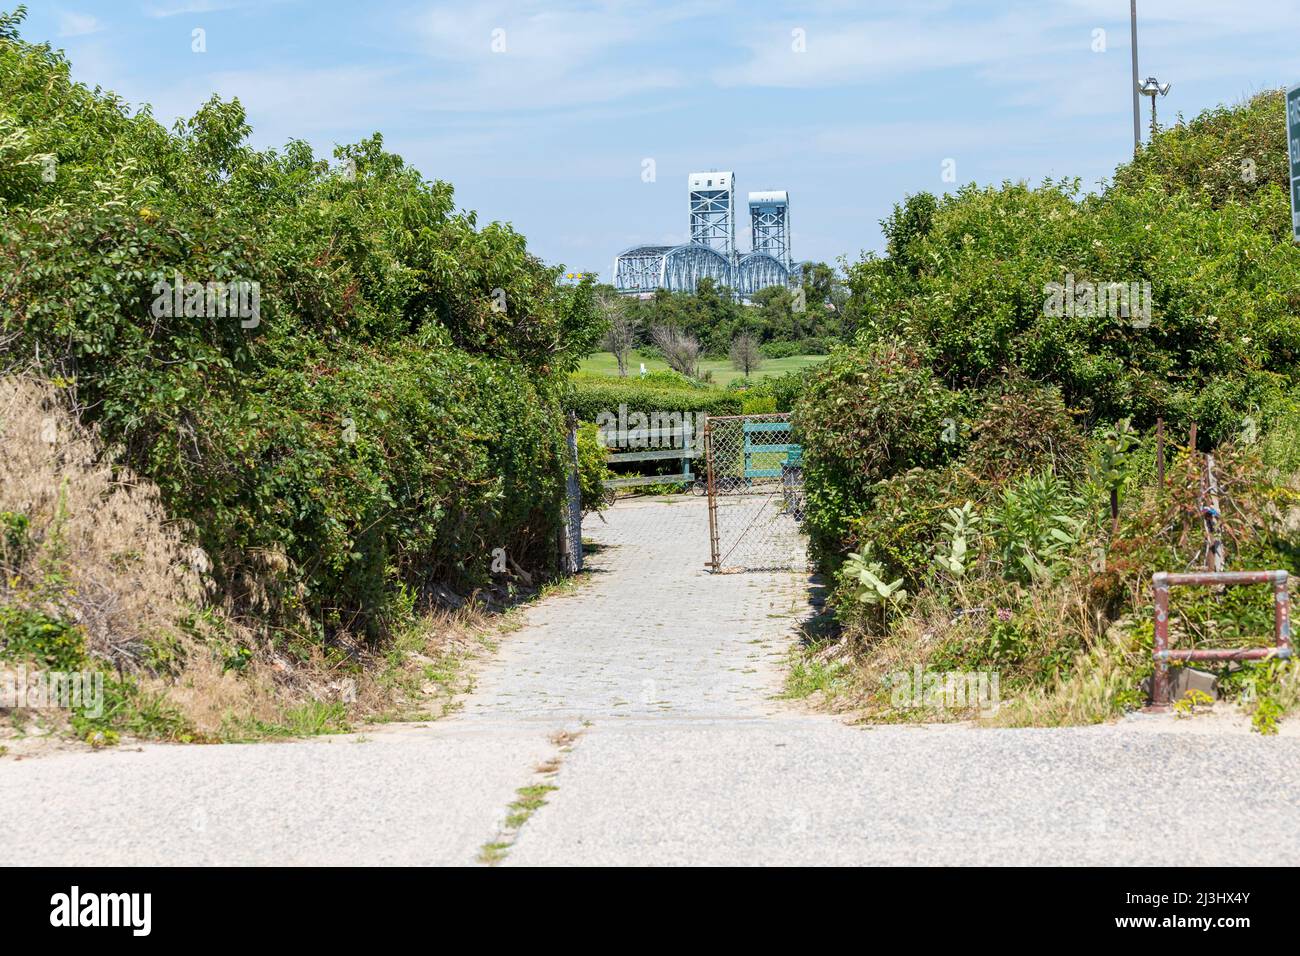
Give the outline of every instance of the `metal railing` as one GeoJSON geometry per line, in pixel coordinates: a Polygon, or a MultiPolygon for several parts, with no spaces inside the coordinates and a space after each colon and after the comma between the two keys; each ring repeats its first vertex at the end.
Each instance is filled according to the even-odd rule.
{"type": "Polygon", "coordinates": [[[1151,710],[1163,710],[1170,706],[1170,661],[1225,661],[1258,660],[1271,658],[1288,659],[1292,654],[1289,617],[1288,573],[1284,570],[1261,571],[1177,573],[1160,572],[1153,575],[1154,597],[1154,626],[1153,655],[1155,666],[1152,682],[1151,710]],[[1274,647],[1171,649],[1169,645],[1169,622],[1170,590],[1172,586],[1233,586],[1271,583],[1274,595],[1274,647]]]}

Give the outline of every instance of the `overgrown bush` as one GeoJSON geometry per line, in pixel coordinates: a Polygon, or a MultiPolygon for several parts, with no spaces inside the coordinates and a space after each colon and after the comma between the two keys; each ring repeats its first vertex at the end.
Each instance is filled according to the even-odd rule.
{"type": "MultiPolygon", "coordinates": [[[[1010,722],[1103,719],[1138,704],[1140,680],[1151,672],[1151,573],[1207,566],[1203,451],[1216,451],[1217,525],[1228,569],[1300,569],[1300,459],[1294,451],[1300,423],[1293,397],[1300,354],[1300,250],[1291,242],[1282,97],[1270,93],[1161,134],[1099,194],[1082,195],[1076,182],[966,187],[947,197],[911,196],[883,223],[888,253],[867,257],[849,270],[856,343],[814,372],[797,414],[808,486],[807,525],[823,571],[834,572],[849,558],[832,597],[853,666],[840,673],[854,705],[893,719],[887,680],[891,670],[996,671],[1016,703],[1010,722]],[[865,566],[883,583],[907,589],[906,604],[884,605],[861,582],[865,566]],[[1166,481],[1156,482],[1154,428],[1158,416],[1166,420],[1166,481]],[[1113,283],[1150,283],[1150,297],[1096,298],[1113,283]],[[1182,447],[1195,422],[1198,448],[1182,447]]],[[[1271,632],[1271,603],[1247,588],[1180,592],[1170,627],[1175,644],[1244,646],[1271,632]]],[[[1220,690],[1231,696],[1253,687],[1255,726],[1266,731],[1297,698],[1294,668],[1274,663],[1219,670],[1220,690]]]]}
{"type": "Polygon", "coordinates": [[[1185,191],[1214,208],[1229,202],[1248,202],[1262,190],[1290,191],[1285,122],[1285,95],[1281,89],[1259,93],[1239,105],[1210,108],[1187,123],[1179,123],[1160,132],[1156,148],[1142,149],[1131,162],[1116,170],[1115,185],[1122,190],[1135,188],[1144,181],[1155,181],[1170,195],[1185,191]]]}
{"type": "Polygon", "coordinates": [[[777,340],[761,343],[759,350],[764,357],[775,359],[785,358],[802,354],[801,343],[785,340],[777,340]]]}
{"type": "Polygon", "coordinates": [[[701,390],[708,390],[711,386],[697,379],[690,378],[672,369],[649,370],[644,376],[638,376],[635,380],[639,385],[647,387],[687,388],[701,390]]]}
{"type": "Polygon", "coordinates": [[[1084,456],[1084,439],[1077,422],[1072,419],[1057,388],[1011,379],[994,388],[985,400],[978,417],[970,425],[971,438],[964,463],[971,476],[979,481],[995,485],[1023,471],[1049,469],[1065,474],[1078,473],[1084,456]]]}
{"type": "Polygon", "coordinates": [[[208,573],[218,590],[244,601],[234,612],[277,643],[386,636],[415,596],[486,584],[492,548],[501,547],[537,574],[552,570],[563,473],[563,383],[602,333],[588,283],[564,288],[511,228],[456,212],[450,185],[425,180],[374,137],[336,150],[333,166],[296,140],[281,151],[252,149],[241,104],[213,99],[171,132],[114,96],[72,82],[62,54],[18,39],[19,16],[0,16],[0,362],[65,384],[74,411],[96,427],[129,467],[155,484],[170,515],[186,520],[212,562],[208,573]],[[176,283],[256,282],[261,310],[254,317],[219,314],[200,285],[179,314],[167,314],[159,290],[176,283]]]}
{"type": "Polygon", "coordinates": [[[942,199],[904,205],[887,224],[891,251],[887,258],[867,257],[849,270],[852,318],[865,342],[893,338],[926,343],[936,374],[952,387],[982,388],[1009,368],[1060,387],[1066,404],[1101,422],[1127,417],[1144,430],[1160,415],[1180,433],[1196,420],[1206,449],[1236,434],[1278,375],[1291,376],[1300,357],[1300,252],[1289,239],[1290,221],[1281,97],[1270,92],[1232,109],[1213,111],[1184,127],[1164,132],[1100,194],[1081,194],[1077,181],[965,188],[942,199]],[[1086,282],[1099,290],[1111,283],[1138,285],[1138,300],[1106,304],[1097,291],[1085,293],[1086,282]],[[1242,160],[1248,151],[1255,157],[1254,178],[1243,177],[1242,160]],[[1150,285],[1150,312],[1140,308],[1143,282],[1150,285]],[[1066,309],[1063,288],[1076,293],[1066,309]]]}
{"type": "Polygon", "coordinates": [[[932,566],[932,544],[948,508],[962,505],[961,488],[952,471],[946,468],[927,469],[912,468],[876,483],[871,489],[870,503],[847,522],[845,549],[852,551],[868,550],[884,563],[889,573],[903,576],[909,588],[915,591],[922,586],[932,566]]]}
{"type": "Polygon", "coordinates": [[[953,447],[944,440],[948,422],[960,417],[960,397],[942,386],[919,351],[905,345],[883,342],[873,346],[841,351],[814,369],[794,413],[795,436],[803,447],[810,541],[814,555],[825,557],[842,553],[849,522],[870,507],[874,484],[906,469],[938,465],[953,455],[953,447]]]}
{"type": "Polygon", "coordinates": [[[771,399],[771,409],[757,407],[756,411],[770,411],[782,413],[792,412],[807,384],[814,367],[794,370],[777,376],[771,376],[755,381],[736,379],[726,387],[728,392],[740,392],[744,397],[746,402],[754,402],[759,399],[771,399]]]}

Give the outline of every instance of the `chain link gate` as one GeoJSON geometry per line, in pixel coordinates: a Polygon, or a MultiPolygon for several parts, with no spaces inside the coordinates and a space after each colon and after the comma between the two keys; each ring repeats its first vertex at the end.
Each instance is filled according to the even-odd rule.
{"type": "Polygon", "coordinates": [[[762,414],[709,418],[704,429],[711,561],[709,565],[714,572],[749,570],[807,570],[806,544],[801,529],[805,505],[801,447],[792,440],[790,414],[762,414]]]}

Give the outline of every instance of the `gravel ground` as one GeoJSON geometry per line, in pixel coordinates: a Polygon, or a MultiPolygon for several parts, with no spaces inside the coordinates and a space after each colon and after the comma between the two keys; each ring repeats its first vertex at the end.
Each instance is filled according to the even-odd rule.
{"type": "Polygon", "coordinates": [[[163,746],[0,762],[0,864],[472,864],[483,844],[497,837],[516,788],[538,782],[537,765],[558,757],[557,790],[520,830],[505,864],[1263,864],[1300,860],[1300,735],[1265,738],[1240,732],[1240,722],[1138,718],[1098,728],[996,731],[961,726],[850,728],[829,717],[803,714],[775,699],[793,620],[804,613],[805,580],[790,573],[706,574],[707,525],[702,498],[672,502],[620,505],[584,529],[605,547],[592,557],[593,579],[583,588],[532,607],[525,628],[507,637],[460,713],[436,723],[387,727],[359,736],[259,745],[163,746]],[[583,733],[564,751],[550,737],[562,728],[583,733]]]}
{"type": "Polygon", "coordinates": [[[67,755],[5,763],[0,772],[0,865],[177,865],[460,864],[473,862],[481,844],[495,832],[529,765],[552,755],[554,748],[535,727],[418,727],[407,725],[357,737],[333,737],[293,743],[201,746],[146,746],[140,750],[67,755]]]}
{"type": "Polygon", "coordinates": [[[960,727],[846,727],[822,719],[793,717],[764,720],[662,722],[592,727],[564,763],[551,803],[527,824],[507,864],[657,864],[1194,865],[1294,864],[1300,856],[1300,740],[1135,732],[1121,725],[1079,729],[989,730],[960,727]]]}

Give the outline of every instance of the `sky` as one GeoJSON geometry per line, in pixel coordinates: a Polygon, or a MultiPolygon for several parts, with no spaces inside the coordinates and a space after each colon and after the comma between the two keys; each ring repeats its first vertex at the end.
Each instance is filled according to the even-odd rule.
{"type": "MultiPolygon", "coordinates": [[[[738,246],[750,247],[745,192],[788,189],[794,259],[833,262],[882,248],[879,222],[907,193],[951,191],[962,184],[1077,177],[1095,189],[1132,151],[1129,16],[1127,0],[829,0],[796,4],[715,0],[645,2],[456,0],[452,2],[294,0],[29,0],[23,38],[64,49],[76,80],[110,89],[169,125],[215,93],[244,103],[259,149],[303,138],[321,155],[379,130],[387,146],[432,179],[453,184],[458,206],[512,224],[546,261],[609,278],[613,257],[629,245],[687,240],[687,175],[695,170],[732,170],[738,193],[738,246]]],[[[1140,73],[1173,85],[1157,105],[1162,123],[1270,88],[1300,84],[1300,0],[1138,0],[1140,73]]],[[[1144,136],[1150,101],[1142,99],[1144,136]]]]}

